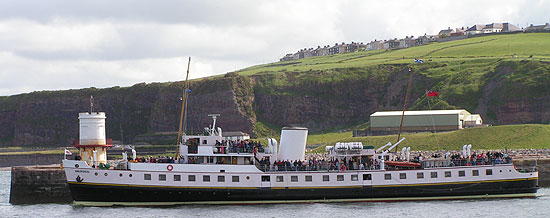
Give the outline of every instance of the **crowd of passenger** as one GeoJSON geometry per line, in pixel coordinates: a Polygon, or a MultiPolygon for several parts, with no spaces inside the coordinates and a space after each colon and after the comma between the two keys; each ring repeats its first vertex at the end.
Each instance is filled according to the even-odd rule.
{"type": "Polygon", "coordinates": [[[280,160],[276,161],[272,164],[268,159],[262,158],[259,162],[259,166],[261,170],[268,171],[314,171],[325,170],[329,171],[334,170],[339,171],[352,170],[356,170],[375,169],[377,162],[372,159],[360,158],[350,158],[346,157],[339,159],[334,157],[330,158],[327,156],[322,156],[312,157],[311,155],[305,160],[280,160]]]}
{"type": "Polygon", "coordinates": [[[215,146],[214,149],[215,149],[214,153],[220,154],[235,153],[251,153],[264,152],[264,149],[261,143],[262,142],[257,141],[247,140],[224,140],[220,141],[216,140],[215,146]]]}
{"type": "Polygon", "coordinates": [[[136,157],[136,159],[134,160],[130,157],[128,157],[128,161],[130,162],[143,163],[185,163],[183,162],[183,158],[180,154],[180,156],[175,158],[170,156],[169,157],[165,156],[161,156],[155,157],[151,156],[147,157],[136,157]]]}
{"type": "Polygon", "coordinates": [[[410,162],[420,163],[424,161],[425,162],[428,160],[447,160],[447,166],[459,166],[482,165],[486,165],[505,164],[512,163],[512,157],[506,153],[497,151],[477,152],[475,151],[468,156],[466,153],[466,156],[463,152],[457,151],[446,151],[445,153],[439,152],[432,152],[428,154],[425,152],[416,152],[410,162]]]}
{"type": "MultiPolygon", "coordinates": [[[[262,170],[269,171],[312,171],[325,170],[329,171],[334,170],[353,170],[380,169],[381,160],[370,158],[354,158],[346,157],[339,159],[334,157],[330,157],[327,153],[310,153],[305,155],[305,160],[278,160],[273,163],[266,158],[256,159],[257,164],[262,170]]],[[[470,156],[464,155],[463,151],[413,151],[410,155],[410,159],[406,160],[404,156],[398,154],[394,155],[392,159],[386,159],[386,161],[408,161],[416,163],[428,162],[431,160],[444,160],[447,166],[491,165],[512,163],[512,156],[507,153],[499,151],[472,151],[470,156]]],[[[224,154],[231,153],[254,153],[256,158],[256,152],[265,152],[262,145],[259,141],[245,140],[225,140],[216,142],[214,153],[220,153],[224,154]]],[[[181,155],[176,157],[166,156],[161,156],[155,157],[151,156],[145,157],[138,157],[134,160],[128,157],[129,162],[148,163],[197,164],[204,162],[206,157],[190,157],[186,159],[181,155]]],[[[540,153],[540,151],[520,151],[513,152],[516,156],[519,154],[527,154],[540,153]]],[[[220,164],[227,163],[218,158],[216,163],[220,164]]],[[[247,164],[254,164],[254,160],[249,159],[247,164]]],[[[543,150],[550,154],[550,149],[543,150]]]]}

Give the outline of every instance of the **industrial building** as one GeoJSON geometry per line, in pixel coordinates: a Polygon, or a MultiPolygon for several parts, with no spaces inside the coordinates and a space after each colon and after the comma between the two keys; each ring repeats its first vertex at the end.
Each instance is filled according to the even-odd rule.
{"type": "MultiPolygon", "coordinates": [[[[402,128],[401,132],[414,132],[449,131],[472,127],[480,126],[483,124],[481,116],[478,114],[472,114],[465,110],[424,110],[422,111],[405,111],[402,128]]],[[[385,135],[398,133],[403,111],[379,111],[370,115],[370,130],[368,135],[385,135]]]]}

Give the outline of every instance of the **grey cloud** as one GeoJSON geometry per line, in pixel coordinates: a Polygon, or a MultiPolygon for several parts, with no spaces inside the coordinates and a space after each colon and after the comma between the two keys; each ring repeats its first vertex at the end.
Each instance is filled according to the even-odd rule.
{"type": "Polygon", "coordinates": [[[140,0],[120,0],[116,1],[108,0],[84,0],[80,1],[66,0],[8,0],[6,1],[0,1],[0,18],[25,18],[43,22],[56,17],[71,17],[75,19],[90,20],[98,18],[117,20],[129,20],[164,23],[193,23],[211,25],[235,25],[246,23],[262,22],[261,15],[258,9],[263,3],[260,1],[249,1],[201,0],[187,0],[183,1],[173,0],[156,1],[140,0]]]}
{"type": "Polygon", "coordinates": [[[529,23],[542,23],[549,22],[546,10],[550,7],[550,1],[473,1],[392,1],[316,0],[306,1],[296,0],[274,1],[261,0],[217,1],[210,0],[182,1],[139,1],[120,0],[68,1],[53,0],[49,1],[9,0],[0,2],[0,76],[14,79],[0,81],[0,95],[47,89],[63,89],[68,88],[122,86],[140,82],[179,80],[183,64],[174,60],[187,56],[193,56],[194,76],[198,77],[224,73],[253,65],[277,61],[283,55],[300,49],[351,41],[367,42],[376,39],[399,38],[412,35],[434,34],[445,27],[458,27],[480,23],[509,22],[525,26],[529,23]],[[89,80],[84,77],[92,72],[99,79],[89,80]]]}

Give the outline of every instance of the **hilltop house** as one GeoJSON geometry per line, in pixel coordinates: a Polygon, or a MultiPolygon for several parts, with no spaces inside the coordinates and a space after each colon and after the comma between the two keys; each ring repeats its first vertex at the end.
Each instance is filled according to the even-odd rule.
{"type": "Polygon", "coordinates": [[[521,29],[520,28],[509,23],[490,23],[492,24],[481,25],[477,24],[467,29],[466,32],[467,35],[482,34],[492,33],[505,32],[512,32],[521,31],[521,29]]]}
{"type": "Polygon", "coordinates": [[[283,61],[288,61],[293,60],[293,54],[287,54],[282,58],[280,59],[281,63],[283,61]]]}
{"type": "Polygon", "coordinates": [[[438,34],[437,36],[440,38],[443,38],[450,37],[452,33],[455,33],[455,30],[450,28],[449,26],[448,29],[444,30],[441,30],[438,34]]]}
{"type": "Polygon", "coordinates": [[[550,24],[548,23],[547,23],[543,25],[534,25],[532,24],[524,29],[524,32],[539,32],[550,31],[550,24]]]}
{"type": "Polygon", "coordinates": [[[375,39],[376,40],[369,42],[371,43],[367,43],[366,51],[367,50],[378,50],[383,49],[383,42],[381,41],[379,41],[375,39]]]}
{"type": "Polygon", "coordinates": [[[366,50],[366,45],[365,45],[361,42],[362,43],[351,42],[351,44],[346,44],[344,45],[345,49],[345,53],[366,50]]]}
{"type": "Polygon", "coordinates": [[[437,40],[435,36],[433,35],[428,35],[424,34],[426,35],[420,37],[416,39],[416,43],[418,47],[418,45],[423,45],[431,42],[435,42],[437,40]]]}
{"type": "Polygon", "coordinates": [[[323,47],[320,47],[319,45],[318,49],[316,49],[317,56],[328,56],[329,54],[329,47],[331,46],[327,45],[323,47]]]}
{"type": "Polygon", "coordinates": [[[462,28],[458,29],[460,28],[456,28],[455,32],[450,35],[452,37],[457,37],[465,35],[465,32],[466,30],[463,26],[462,28]]]}
{"type": "Polygon", "coordinates": [[[391,49],[396,49],[400,47],[400,40],[396,40],[398,39],[396,38],[392,39],[387,41],[388,45],[388,48],[391,49]]]}
{"type": "MultiPolygon", "coordinates": [[[[335,45],[329,48],[329,55],[340,54],[338,53],[343,53],[344,50],[340,48],[343,47],[337,43],[335,43],[335,45]]],[[[342,45],[344,44],[343,42],[342,45]]]]}
{"type": "Polygon", "coordinates": [[[409,37],[407,35],[404,39],[400,39],[399,49],[400,48],[406,48],[413,47],[417,45],[416,42],[416,41],[413,36],[409,37]]]}

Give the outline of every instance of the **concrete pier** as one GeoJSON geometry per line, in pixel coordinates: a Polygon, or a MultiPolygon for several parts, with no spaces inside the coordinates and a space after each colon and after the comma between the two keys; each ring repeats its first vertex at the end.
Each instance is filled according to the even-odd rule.
{"type": "Polygon", "coordinates": [[[10,202],[12,204],[26,204],[49,203],[72,203],[72,198],[66,180],[65,172],[58,166],[43,166],[11,167],[11,179],[10,202]]]}

